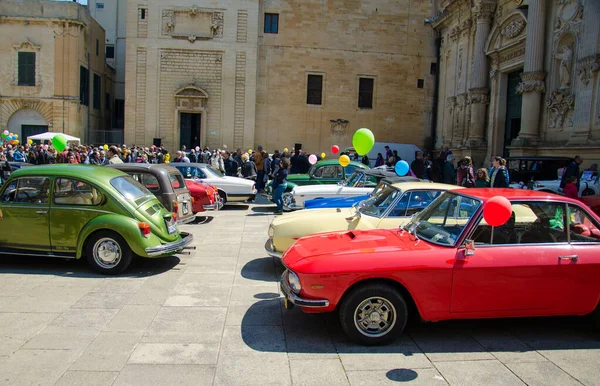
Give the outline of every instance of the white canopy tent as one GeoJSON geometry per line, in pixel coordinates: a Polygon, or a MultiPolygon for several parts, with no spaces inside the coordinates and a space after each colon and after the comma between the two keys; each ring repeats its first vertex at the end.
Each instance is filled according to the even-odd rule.
{"type": "Polygon", "coordinates": [[[80,139],[63,133],[45,132],[47,133],[43,133],[27,137],[27,140],[32,139],[30,140],[51,141],[56,135],[61,134],[67,139],[67,142],[76,142],[80,145],[80,139]]]}

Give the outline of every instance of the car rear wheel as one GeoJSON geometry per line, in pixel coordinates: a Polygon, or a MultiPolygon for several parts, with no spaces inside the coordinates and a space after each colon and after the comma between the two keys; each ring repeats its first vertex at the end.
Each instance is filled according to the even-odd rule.
{"type": "Polygon", "coordinates": [[[399,337],[402,333],[406,325],[408,312],[406,303],[402,295],[391,286],[384,284],[368,284],[356,288],[346,296],[340,307],[340,319],[343,330],[351,339],[360,344],[369,345],[379,345],[387,343],[399,337]]]}
{"type": "Polygon", "coordinates": [[[227,201],[227,196],[225,192],[221,190],[219,190],[218,193],[221,198],[223,202],[223,204],[224,206],[227,201]]]}
{"type": "Polygon", "coordinates": [[[96,271],[103,274],[114,275],[122,273],[130,264],[132,260],[132,251],[124,239],[117,233],[110,231],[99,231],[92,235],[88,240],[86,250],[86,255],[89,265],[96,271]]]}

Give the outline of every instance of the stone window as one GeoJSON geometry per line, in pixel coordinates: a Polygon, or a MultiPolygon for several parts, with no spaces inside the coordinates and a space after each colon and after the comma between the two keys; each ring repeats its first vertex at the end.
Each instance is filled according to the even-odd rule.
{"type": "Polygon", "coordinates": [[[322,105],[323,83],[323,75],[310,74],[308,75],[307,90],[307,104],[314,105],[322,105]]]}
{"type": "Polygon", "coordinates": [[[35,52],[18,52],[18,86],[36,86],[35,78],[36,80],[36,56],[35,52]]]}
{"type": "Polygon", "coordinates": [[[80,66],[80,103],[83,105],[89,106],[89,70],[82,66],[80,66]]]}
{"type": "Polygon", "coordinates": [[[358,108],[368,109],[372,109],[373,107],[374,78],[360,77],[359,79],[358,108]]]}
{"type": "Polygon", "coordinates": [[[145,8],[141,8],[140,11],[140,18],[141,20],[145,20],[146,18],[146,14],[147,10],[145,8]]]}
{"type": "Polygon", "coordinates": [[[418,79],[417,84],[417,88],[421,89],[424,88],[424,79],[418,79]]]}
{"type": "Polygon", "coordinates": [[[95,45],[96,51],[96,56],[99,56],[99,41],[100,40],[96,39],[96,47],[95,45]]]}
{"type": "Polygon", "coordinates": [[[107,45],[105,50],[106,52],[105,57],[106,55],[106,59],[114,59],[115,55],[115,49],[113,45],[107,45]]]}
{"type": "Polygon", "coordinates": [[[101,77],[97,74],[93,74],[93,108],[96,109],[100,110],[101,108],[101,77]]]}
{"type": "Polygon", "coordinates": [[[104,3],[96,3],[96,8],[99,9],[104,9],[104,3]]]}
{"type": "Polygon", "coordinates": [[[264,33],[278,34],[278,28],[279,14],[269,13],[265,13],[264,33]]]}
{"type": "Polygon", "coordinates": [[[105,93],[105,109],[107,110],[111,110],[111,100],[110,95],[109,93],[105,93]]]}
{"type": "Polygon", "coordinates": [[[437,73],[437,63],[431,63],[430,68],[430,75],[436,75],[437,73]]]}

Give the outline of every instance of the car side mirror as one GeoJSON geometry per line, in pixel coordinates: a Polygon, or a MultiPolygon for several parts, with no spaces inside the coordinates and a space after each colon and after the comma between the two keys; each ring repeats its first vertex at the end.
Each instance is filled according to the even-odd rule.
{"type": "Polygon", "coordinates": [[[465,245],[465,256],[471,256],[475,255],[475,241],[473,240],[466,240],[465,245]]]}

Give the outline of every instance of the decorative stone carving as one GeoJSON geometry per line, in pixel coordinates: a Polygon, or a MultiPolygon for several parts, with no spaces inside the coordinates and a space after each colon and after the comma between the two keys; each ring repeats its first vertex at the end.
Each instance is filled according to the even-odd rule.
{"type": "Polygon", "coordinates": [[[501,34],[504,36],[509,39],[515,38],[517,36],[522,33],[526,25],[525,20],[521,19],[515,19],[507,25],[501,29],[501,34]]]}
{"type": "Polygon", "coordinates": [[[557,37],[567,31],[571,31],[577,34],[579,33],[583,17],[583,5],[581,4],[581,0],[558,0],[558,5],[557,16],[554,25],[554,32],[557,37]]]}
{"type": "Polygon", "coordinates": [[[491,23],[494,12],[496,7],[495,4],[488,4],[480,3],[473,8],[473,13],[478,23],[491,23]]]}
{"type": "Polygon", "coordinates": [[[522,73],[520,76],[522,81],[517,87],[516,92],[520,94],[530,92],[534,92],[545,93],[545,81],[546,73],[542,71],[532,72],[522,73]]]}
{"type": "Polygon", "coordinates": [[[463,51],[462,47],[461,47],[458,54],[457,69],[458,88],[459,90],[462,83],[463,59],[463,51]]]}
{"type": "Polygon", "coordinates": [[[466,93],[461,93],[456,96],[456,106],[458,107],[459,111],[461,111],[467,106],[468,98],[468,94],[466,93]]]}
{"type": "Polygon", "coordinates": [[[188,37],[188,41],[192,42],[190,43],[196,42],[194,41],[198,38],[197,37],[196,35],[192,33],[192,35],[191,33],[188,37]]]}
{"type": "Polygon", "coordinates": [[[554,90],[546,102],[548,108],[551,112],[551,116],[549,118],[549,128],[554,128],[562,131],[566,125],[568,127],[573,127],[573,123],[570,117],[573,111],[575,98],[568,90],[562,89],[554,90]]]}
{"type": "Polygon", "coordinates": [[[207,102],[209,97],[207,92],[203,89],[199,87],[195,86],[196,81],[192,79],[187,86],[183,87],[176,91],[174,95],[177,109],[190,110],[200,110],[206,107],[207,102]]]}
{"type": "Polygon", "coordinates": [[[168,35],[172,33],[174,29],[175,25],[175,14],[173,10],[171,9],[166,9],[162,11],[162,31],[163,35],[168,35]]]}
{"type": "Polygon", "coordinates": [[[460,33],[462,37],[465,37],[469,35],[472,24],[471,19],[468,19],[462,23],[459,28],[460,33]]]}
{"type": "Polygon", "coordinates": [[[573,53],[572,48],[568,45],[564,45],[562,48],[562,53],[555,53],[554,58],[560,61],[559,68],[560,89],[566,89],[570,88],[571,84],[571,70],[573,57],[573,53]]]}
{"type": "Polygon", "coordinates": [[[349,121],[344,119],[339,118],[334,120],[330,120],[331,129],[331,133],[334,135],[343,135],[347,134],[349,121]]]}
{"type": "Polygon", "coordinates": [[[468,103],[471,104],[486,104],[486,105],[490,103],[489,91],[491,91],[487,88],[474,88],[469,90],[468,99],[468,103]]]}
{"type": "Polygon", "coordinates": [[[593,77],[593,73],[600,70],[600,53],[595,55],[587,56],[579,61],[578,68],[578,74],[582,82],[586,87],[590,81],[593,77]]]}
{"type": "Polygon", "coordinates": [[[191,42],[201,39],[223,38],[223,20],[224,22],[223,12],[219,11],[207,10],[193,6],[189,8],[180,8],[166,9],[162,11],[161,30],[163,36],[169,36],[175,38],[184,38],[191,42]]]}
{"type": "Polygon", "coordinates": [[[524,46],[520,48],[504,54],[499,57],[499,63],[502,64],[525,55],[525,48],[524,46]]]}

